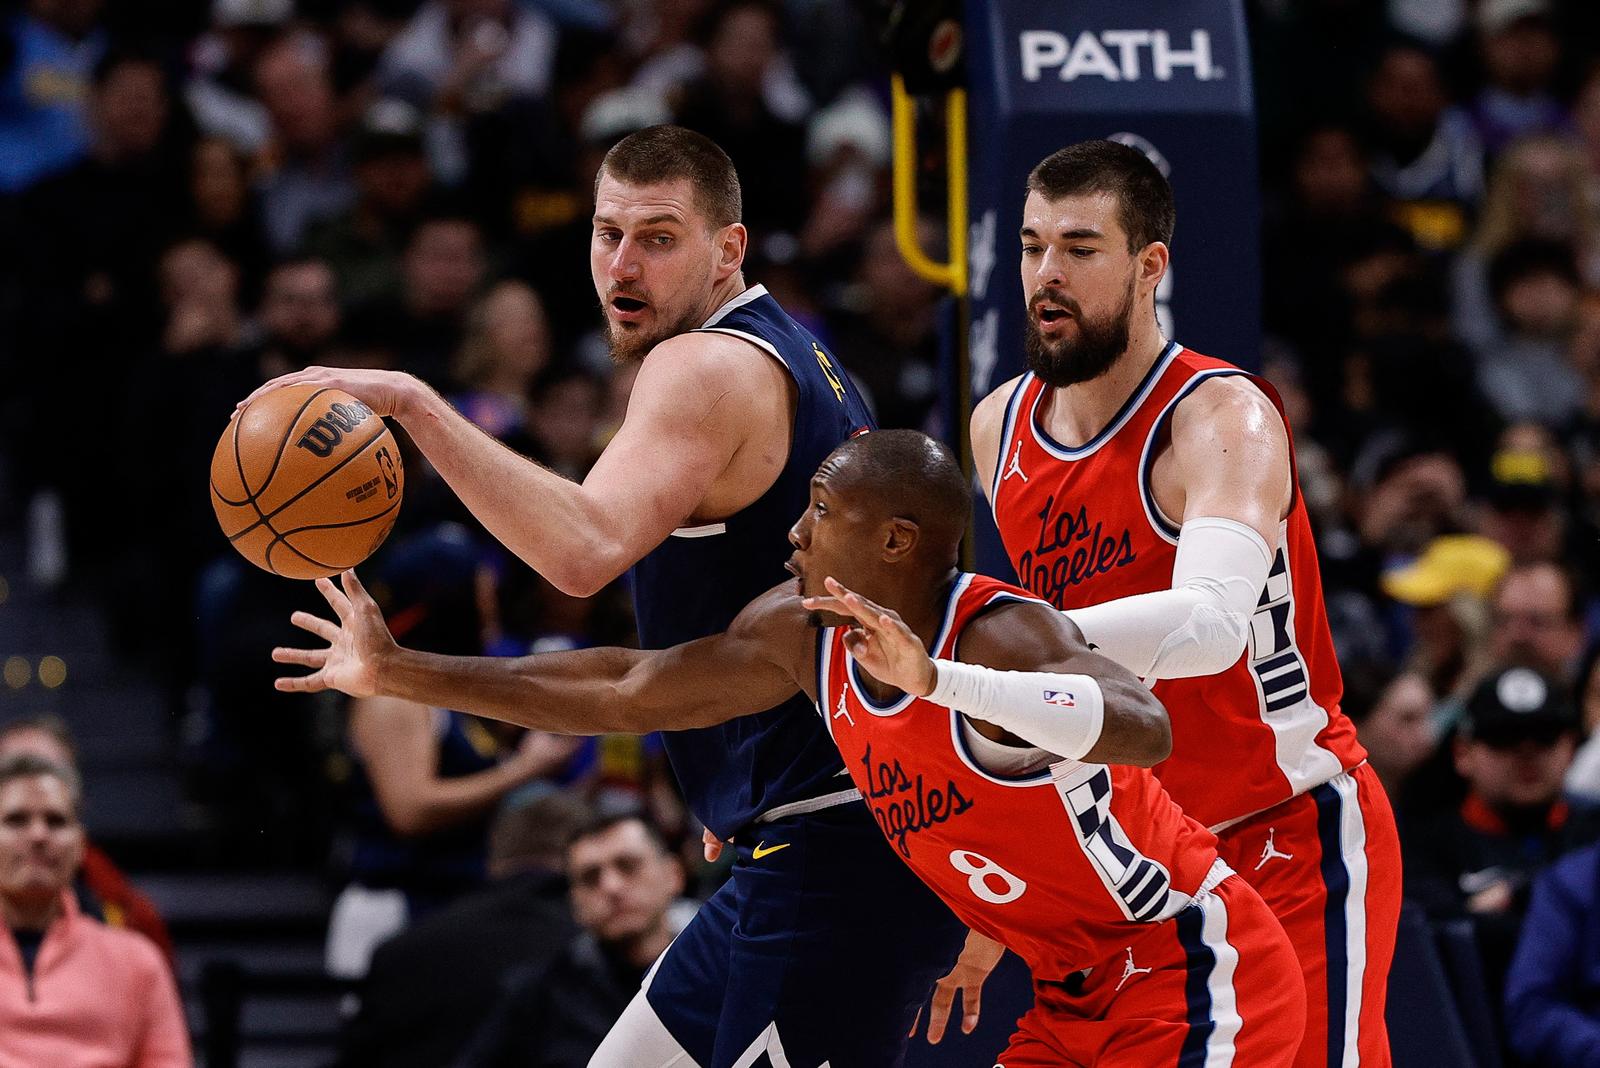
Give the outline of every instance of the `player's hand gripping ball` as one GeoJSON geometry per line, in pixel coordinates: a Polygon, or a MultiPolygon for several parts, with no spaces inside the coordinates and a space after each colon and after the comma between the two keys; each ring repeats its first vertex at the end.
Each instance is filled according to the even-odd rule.
{"type": "Polygon", "coordinates": [[[405,478],[396,442],[385,423],[366,406],[342,390],[312,385],[293,385],[270,390],[245,407],[224,431],[212,458],[209,491],[222,532],[245,558],[276,575],[300,579],[332,576],[365,560],[384,540],[398,516],[405,478]]]}

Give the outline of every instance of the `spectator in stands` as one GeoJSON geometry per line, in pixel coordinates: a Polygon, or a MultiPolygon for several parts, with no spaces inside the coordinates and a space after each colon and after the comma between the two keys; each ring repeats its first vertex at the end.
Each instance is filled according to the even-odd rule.
{"type": "MultiPolygon", "coordinates": [[[[353,979],[365,974],[373,948],[407,923],[478,887],[483,882],[489,822],[496,807],[521,786],[560,771],[581,743],[579,739],[530,731],[513,744],[486,722],[459,713],[388,699],[368,698],[352,702],[346,733],[356,764],[351,884],[340,894],[330,919],[327,952],[329,973],[353,979]]],[[[442,528],[409,537],[385,556],[375,591],[385,604],[390,627],[423,649],[446,654],[478,654],[483,647],[484,621],[478,602],[480,574],[476,549],[463,528],[442,528]]]]}
{"type": "Polygon", "coordinates": [[[1573,578],[1561,565],[1545,561],[1513,566],[1501,581],[1493,599],[1491,651],[1496,664],[1531,667],[1565,684],[1571,677],[1584,642],[1581,606],[1573,578]]]}
{"type": "Polygon", "coordinates": [[[437,1068],[452,1064],[492,1008],[505,976],[518,967],[542,965],[560,951],[575,930],[566,900],[564,842],[593,818],[586,806],[569,793],[551,792],[533,799],[513,799],[496,816],[490,833],[489,884],[415,924],[378,947],[362,991],[360,1010],[345,1032],[340,1068],[437,1068]]]}
{"type": "Polygon", "coordinates": [[[1373,146],[1372,173],[1379,185],[1398,203],[1408,229],[1424,248],[1454,248],[1465,238],[1468,214],[1475,206],[1483,189],[1483,150],[1469,116],[1450,105],[1436,60],[1422,47],[1401,43],[1389,46],[1367,86],[1366,100],[1373,146]]]}
{"type": "Polygon", "coordinates": [[[305,251],[327,261],[337,274],[345,301],[355,304],[397,297],[402,289],[399,262],[411,229],[415,225],[433,183],[423,144],[421,115],[408,103],[387,98],[369,106],[353,139],[352,152],[356,202],[347,212],[309,228],[305,251]]]}
{"type": "Polygon", "coordinates": [[[312,223],[339,215],[356,200],[348,155],[341,139],[341,124],[329,68],[325,41],[311,34],[295,33],[277,40],[259,56],[254,70],[255,90],[272,121],[274,139],[270,151],[273,166],[262,183],[264,221],[274,251],[282,256],[295,250],[312,223]]]}
{"type": "MultiPolygon", "coordinates": [[[[170,962],[175,958],[174,946],[165,923],[153,902],[137,889],[110,857],[85,837],[82,861],[74,885],[81,912],[111,926],[128,928],[142,934],[157,946],[170,962]]],[[[78,774],[76,743],[66,723],[57,716],[40,715],[12,721],[0,730],[0,761],[18,754],[30,754],[78,774]]]]}
{"type": "Polygon", "coordinates": [[[193,235],[209,240],[236,265],[241,274],[246,303],[253,303],[260,291],[261,280],[270,258],[258,200],[250,184],[249,163],[240,150],[227,140],[217,137],[203,137],[196,142],[190,154],[189,187],[190,214],[188,226],[193,235]]]}
{"type": "Polygon", "coordinates": [[[1436,916],[1472,917],[1493,991],[1497,996],[1527,902],[1529,883],[1544,866],[1564,853],[1600,837],[1600,808],[1563,797],[1563,782],[1576,746],[1579,720],[1567,692],[1557,680],[1526,667],[1510,667],[1489,675],[1469,695],[1454,750],[1455,765],[1468,790],[1459,807],[1410,819],[1404,833],[1406,894],[1436,916]]]}
{"type": "Polygon", "coordinates": [[[1493,344],[1478,351],[1478,377],[1481,388],[1498,413],[1508,421],[1529,420],[1560,427],[1577,415],[1586,398],[1587,384],[1571,358],[1578,319],[1581,284],[1571,246],[1564,242],[1531,239],[1508,245],[1489,262],[1489,290],[1502,327],[1493,344]]]}
{"type": "Polygon", "coordinates": [[[1496,256],[1520,240],[1533,239],[1569,243],[1576,251],[1576,258],[1591,283],[1600,282],[1595,256],[1600,247],[1600,213],[1589,198],[1589,172],[1581,151],[1564,139],[1542,134],[1522,140],[1505,151],[1493,168],[1478,224],[1471,241],[1452,265],[1452,323],[1458,338],[1480,352],[1491,351],[1501,334],[1500,316],[1495,306],[1489,282],[1489,266],[1496,256]]]}
{"type": "Polygon", "coordinates": [[[573,911],[583,930],[551,959],[526,965],[510,975],[498,1004],[458,1064],[458,1068],[583,1068],[638,989],[646,971],[678,933],[668,906],[684,891],[684,872],[654,827],[637,814],[606,815],[574,835],[566,853],[573,911]]]}
{"type": "Polygon", "coordinates": [[[161,335],[161,350],[165,357],[181,360],[213,358],[238,348],[243,340],[244,317],[239,302],[240,277],[236,265],[204,238],[187,238],[166,249],[157,267],[167,319],[161,335]]]}
{"type": "MultiPolygon", "coordinates": [[[[862,387],[882,426],[921,428],[937,396],[938,332],[937,313],[940,290],[910,270],[897,248],[892,223],[877,223],[867,238],[853,284],[846,292],[840,306],[829,314],[827,328],[834,352],[854,380],[862,387]]],[[[937,228],[926,222],[920,230],[924,248],[937,243],[937,228]]]]}
{"type": "Polygon", "coordinates": [[[144,1068],[188,1068],[192,1064],[183,1014],[172,975],[155,946],[136,932],[109,927],[81,913],[71,887],[83,856],[84,834],[79,818],[81,795],[78,777],[69,770],[26,752],[0,759],[0,915],[6,934],[0,945],[0,1056],[8,1063],[31,1066],[96,1064],[144,1068]]]}
{"type": "Polygon", "coordinates": [[[19,193],[48,175],[72,165],[86,153],[91,139],[84,107],[93,68],[106,46],[106,36],[98,26],[101,3],[97,0],[64,3],[53,0],[30,0],[0,26],[0,99],[7,101],[0,113],[0,195],[19,193]]]}
{"type": "Polygon", "coordinates": [[[1396,671],[1381,663],[1358,662],[1344,666],[1345,689],[1339,706],[1356,723],[1360,739],[1392,802],[1399,806],[1408,778],[1432,756],[1438,743],[1438,729],[1435,719],[1436,696],[1427,678],[1416,671],[1396,671]]]}
{"type": "Polygon", "coordinates": [[[437,388],[450,389],[449,364],[463,337],[471,309],[489,269],[481,231],[468,215],[446,205],[428,214],[410,233],[400,265],[402,289],[398,297],[376,300],[352,311],[354,317],[384,325],[392,339],[399,368],[415,374],[437,388]]]}
{"type": "Polygon", "coordinates": [[[1482,0],[1477,9],[1478,44],[1488,82],[1471,104],[1471,113],[1485,146],[1493,154],[1523,135],[1557,130],[1565,123],[1565,112],[1551,91],[1561,58],[1561,45],[1553,29],[1549,0],[1482,0]]]}
{"type": "Polygon", "coordinates": [[[1509,553],[1497,544],[1481,536],[1454,534],[1433,538],[1413,561],[1386,570],[1381,577],[1382,592],[1398,603],[1409,607],[1407,668],[1424,678],[1436,694],[1453,695],[1483,672],[1487,658],[1485,647],[1489,618],[1489,600],[1510,565],[1509,553]]]}
{"type": "Polygon", "coordinates": [[[1600,1064],[1600,849],[1599,845],[1578,850],[1558,860],[1534,882],[1530,905],[1506,981],[1506,1028],[1510,1043],[1527,1068],[1597,1068],[1600,1064]]]}
{"type": "Polygon", "coordinates": [[[195,40],[190,56],[192,73],[183,94],[199,128],[208,135],[223,139],[251,157],[266,150],[272,137],[273,119],[264,104],[252,93],[252,74],[257,62],[294,14],[294,0],[211,0],[211,30],[195,40]]]}
{"type": "Polygon", "coordinates": [[[775,231],[797,234],[805,220],[807,203],[804,119],[811,107],[802,90],[781,78],[781,7],[763,0],[736,0],[715,7],[708,17],[703,38],[704,72],[678,92],[675,103],[676,122],[706,135],[723,148],[734,163],[745,191],[743,219],[758,243],[775,231]],[[788,91],[775,89],[781,81],[788,91]]]}
{"type": "Polygon", "coordinates": [[[602,446],[598,436],[605,397],[603,383],[584,370],[568,367],[547,368],[533,383],[525,430],[528,441],[525,450],[553,470],[570,479],[581,480],[593,464],[602,446]]]}
{"type": "Polygon", "coordinates": [[[1523,446],[1499,449],[1490,460],[1490,479],[1478,525],[1480,532],[1506,549],[1516,563],[1559,562],[1567,558],[1566,547],[1569,519],[1555,462],[1566,464],[1565,456],[1540,424],[1526,424],[1513,429],[1530,433],[1518,435],[1532,439],[1523,446]],[[1551,447],[1532,447],[1537,442],[1551,447]]]}
{"type": "Polygon", "coordinates": [[[548,320],[540,296],[527,284],[512,279],[496,284],[476,305],[469,320],[467,334],[452,364],[451,377],[466,389],[451,398],[453,404],[488,433],[503,438],[520,429],[527,415],[530,394],[535,378],[549,365],[551,358],[548,320]]]}

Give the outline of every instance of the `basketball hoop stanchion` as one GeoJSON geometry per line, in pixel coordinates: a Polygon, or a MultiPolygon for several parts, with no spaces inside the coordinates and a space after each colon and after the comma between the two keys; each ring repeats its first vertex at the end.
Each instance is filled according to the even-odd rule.
{"type": "MultiPolygon", "coordinates": [[[[971,410],[971,377],[968,358],[969,309],[968,304],[968,212],[967,97],[965,89],[953,88],[944,94],[946,178],[946,206],[947,260],[941,263],[931,258],[922,247],[917,234],[917,154],[915,100],[906,90],[903,76],[892,75],[893,168],[893,221],[897,246],[910,269],[922,278],[951,292],[954,323],[946,338],[949,349],[947,396],[954,398],[951,423],[945,435],[953,445],[965,473],[972,477],[972,456],[965,413],[971,410]]],[[[970,535],[962,541],[963,567],[973,567],[975,539],[970,535]]]]}
{"type": "Polygon", "coordinates": [[[947,179],[946,223],[949,259],[942,263],[935,261],[922,249],[916,233],[917,207],[916,184],[916,143],[914,102],[905,89],[903,78],[896,73],[892,81],[893,137],[893,214],[897,245],[910,268],[924,279],[951,291],[958,299],[967,296],[967,217],[966,92],[961,89],[952,89],[945,96],[947,179]]]}

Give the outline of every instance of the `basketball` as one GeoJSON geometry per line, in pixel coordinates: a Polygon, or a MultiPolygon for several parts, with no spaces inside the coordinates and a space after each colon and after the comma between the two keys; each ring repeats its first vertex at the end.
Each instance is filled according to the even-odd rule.
{"type": "Polygon", "coordinates": [[[398,447],[388,427],[367,406],[341,390],[311,384],[276,388],[253,401],[230,422],[212,454],[210,496],[222,532],[247,560],[279,576],[300,579],[332,576],[365,560],[383,542],[399,514],[404,478],[398,447]]]}

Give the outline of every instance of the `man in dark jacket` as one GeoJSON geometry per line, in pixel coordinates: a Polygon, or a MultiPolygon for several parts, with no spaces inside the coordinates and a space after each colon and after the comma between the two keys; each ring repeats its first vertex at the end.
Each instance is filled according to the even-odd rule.
{"type": "Polygon", "coordinates": [[[1528,901],[1531,881],[1545,866],[1567,852],[1600,837],[1600,810],[1562,795],[1562,780],[1572,759],[1580,726],[1576,709],[1559,682],[1529,667],[1509,667],[1487,676],[1468,697],[1460,735],[1455,741],[1455,764],[1469,790],[1459,807],[1413,821],[1405,830],[1405,893],[1435,917],[1471,917],[1482,953],[1492,993],[1498,994],[1528,901]]]}
{"type": "Polygon", "coordinates": [[[584,1068],[617,1018],[637,992],[647,969],[673,939],[677,929],[668,916],[669,905],[683,892],[684,873],[655,828],[638,815],[620,814],[601,818],[575,835],[567,853],[573,911],[584,928],[552,961],[521,968],[511,975],[496,1009],[458,1063],[458,1068],[584,1068]]]}
{"type": "Polygon", "coordinates": [[[438,911],[381,945],[374,954],[363,992],[360,1010],[346,1031],[340,1064],[345,1068],[436,1068],[453,1062],[495,1002],[505,976],[519,966],[541,966],[565,946],[575,930],[567,901],[563,843],[592,817],[584,803],[564,794],[551,794],[503,811],[490,830],[489,885],[438,911]]]}
{"type": "Polygon", "coordinates": [[[1549,868],[1534,884],[1530,906],[1507,980],[1506,1021],[1511,1046],[1531,1068],[1600,1068],[1600,846],[1591,846],[1565,856],[1549,868]]]}

